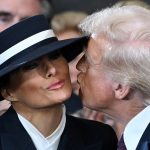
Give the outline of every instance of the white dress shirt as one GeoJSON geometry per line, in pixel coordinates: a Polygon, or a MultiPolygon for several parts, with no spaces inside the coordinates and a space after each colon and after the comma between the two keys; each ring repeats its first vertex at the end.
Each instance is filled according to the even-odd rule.
{"type": "Polygon", "coordinates": [[[39,130],[32,124],[26,119],[22,116],[19,113],[18,115],[19,119],[23,126],[26,130],[30,136],[37,150],[57,150],[59,144],[60,138],[64,130],[66,122],[66,110],[64,105],[62,106],[63,108],[63,113],[62,118],[60,123],[56,129],[52,134],[45,138],[39,130]]]}
{"type": "Polygon", "coordinates": [[[127,150],[136,150],[136,148],[145,130],[150,122],[150,106],[147,106],[145,109],[138,114],[131,120],[129,122],[125,128],[123,135],[124,135],[124,140],[127,150]]]}

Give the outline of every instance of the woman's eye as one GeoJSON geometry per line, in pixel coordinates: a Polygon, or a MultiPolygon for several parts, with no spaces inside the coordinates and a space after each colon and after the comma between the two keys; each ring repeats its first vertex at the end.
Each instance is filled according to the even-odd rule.
{"type": "Polygon", "coordinates": [[[61,55],[62,54],[58,51],[51,53],[48,55],[49,60],[53,60],[58,59],[61,55]]]}
{"type": "Polygon", "coordinates": [[[30,70],[34,69],[38,67],[38,63],[36,62],[31,62],[22,67],[23,70],[30,70]]]}

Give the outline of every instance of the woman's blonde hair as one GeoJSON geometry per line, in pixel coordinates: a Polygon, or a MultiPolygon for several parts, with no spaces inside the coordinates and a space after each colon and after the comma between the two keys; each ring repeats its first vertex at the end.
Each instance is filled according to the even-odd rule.
{"type": "Polygon", "coordinates": [[[84,12],[78,11],[67,11],[56,15],[52,18],[51,25],[54,31],[57,33],[63,32],[67,30],[72,29],[77,31],[79,30],[78,28],[78,24],[88,15],[84,12]]]}

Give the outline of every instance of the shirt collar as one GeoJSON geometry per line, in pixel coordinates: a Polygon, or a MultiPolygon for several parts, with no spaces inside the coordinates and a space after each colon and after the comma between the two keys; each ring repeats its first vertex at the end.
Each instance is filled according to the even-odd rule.
{"type": "Polygon", "coordinates": [[[129,122],[125,128],[124,133],[124,141],[127,148],[127,150],[135,150],[144,132],[146,128],[150,122],[149,116],[150,112],[150,106],[148,106],[138,114],[131,120],[129,122]]]}
{"type": "Polygon", "coordinates": [[[37,149],[38,150],[57,150],[60,139],[61,136],[64,130],[66,122],[66,109],[64,105],[62,105],[63,111],[63,113],[62,118],[60,123],[56,129],[52,134],[45,138],[40,132],[41,131],[37,130],[35,126],[29,122],[29,121],[19,114],[18,115],[20,121],[30,136],[34,144],[37,149]]]}

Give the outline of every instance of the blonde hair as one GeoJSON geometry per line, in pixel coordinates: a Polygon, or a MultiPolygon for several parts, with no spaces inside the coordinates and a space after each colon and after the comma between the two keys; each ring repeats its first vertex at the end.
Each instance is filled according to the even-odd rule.
{"type": "Polygon", "coordinates": [[[128,6],[118,7],[114,7],[105,9],[99,12],[97,12],[91,15],[84,20],[82,22],[79,26],[85,34],[93,37],[98,38],[102,36],[106,38],[109,42],[104,48],[104,54],[102,57],[102,62],[101,62],[105,69],[108,75],[114,80],[124,85],[128,85],[132,88],[137,90],[141,92],[145,98],[150,98],[150,12],[149,10],[139,6],[128,6]]]}
{"type": "Polygon", "coordinates": [[[82,12],[78,11],[80,12],[72,11],[67,11],[56,15],[52,18],[51,25],[54,31],[57,33],[63,32],[69,29],[73,29],[77,31],[79,30],[78,28],[78,24],[88,15],[84,12],[82,12]]]}

